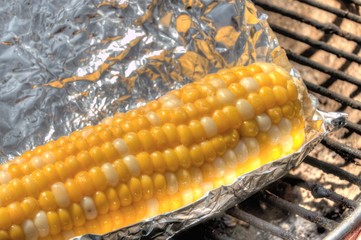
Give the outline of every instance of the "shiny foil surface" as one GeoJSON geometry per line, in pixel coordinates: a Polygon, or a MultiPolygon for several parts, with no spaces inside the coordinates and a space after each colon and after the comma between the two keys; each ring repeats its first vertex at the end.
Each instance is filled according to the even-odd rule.
{"type": "Polygon", "coordinates": [[[13,0],[0,3],[0,162],[4,162],[25,151],[88,125],[93,125],[119,111],[123,112],[141,105],[189,82],[195,81],[221,68],[250,64],[257,61],[275,62],[289,70],[303,93],[299,96],[305,104],[304,112],[309,122],[307,129],[307,141],[298,152],[266,165],[235,180],[234,184],[213,190],[195,203],[173,212],[163,214],[103,236],[85,235],[76,239],[138,239],[142,237],[167,239],[181,230],[222,212],[283,175],[300,163],[305,155],[328,133],[344,123],[344,115],[337,113],[327,114],[315,110],[304,90],[301,79],[296,70],[292,68],[272,31],[267,24],[267,15],[258,12],[250,1],[244,0],[215,1],[211,0],[74,0],[13,0]],[[318,127],[323,121],[323,127],[318,127]]]}

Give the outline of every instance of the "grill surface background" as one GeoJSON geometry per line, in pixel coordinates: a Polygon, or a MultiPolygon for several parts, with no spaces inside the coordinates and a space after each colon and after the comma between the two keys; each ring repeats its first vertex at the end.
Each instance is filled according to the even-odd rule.
{"type": "Polygon", "coordinates": [[[285,239],[323,239],[342,221],[349,224],[349,220],[345,220],[359,204],[361,197],[361,137],[361,15],[361,0],[330,0],[326,1],[314,0],[254,0],[258,9],[268,14],[270,24],[292,63],[300,72],[310,92],[317,96],[320,102],[320,109],[328,111],[341,111],[349,114],[347,125],[341,130],[333,133],[320,144],[316,148],[306,160],[288,176],[270,186],[244,202],[230,210],[223,216],[219,217],[188,230],[174,238],[179,239],[279,239],[275,234],[285,239]]]}

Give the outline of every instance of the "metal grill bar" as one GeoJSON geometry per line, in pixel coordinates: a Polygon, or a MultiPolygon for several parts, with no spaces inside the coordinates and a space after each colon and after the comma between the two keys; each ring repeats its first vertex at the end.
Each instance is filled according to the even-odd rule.
{"type": "Polygon", "coordinates": [[[333,92],[328,89],[321,86],[315,84],[309,81],[305,80],[304,81],[308,89],[312,91],[320,94],[327,97],[332,99],[342,104],[343,105],[349,106],[355,109],[361,110],[361,102],[355,100],[333,92]]]}
{"type": "Polygon", "coordinates": [[[308,66],[318,70],[329,75],[331,75],[338,78],[338,79],[343,80],[356,85],[357,87],[361,88],[361,81],[353,77],[338,70],[333,69],[329,67],[327,67],[314,61],[302,56],[295,53],[290,50],[286,49],[287,56],[288,56],[290,60],[297,62],[306,66],[308,66]]]}
{"type": "Polygon", "coordinates": [[[361,0],[347,0],[345,1],[351,2],[358,5],[361,5],[361,0]]]}
{"type": "Polygon", "coordinates": [[[292,235],[292,234],[277,226],[259,218],[242,210],[238,208],[235,207],[228,210],[227,213],[232,216],[243,221],[253,225],[258,228],[261,229],[268,231],[274,235],[284,239],[296,239],[296,237],[292,235]]]}
{"type": "Polygon", "coordinates": [[[294,214],[296,214],[302,217],[323,227],[328,230],[331,230],[335,228],[338,224],[338,223],[332,220],[325,218],[321,215],[315,212],[313,212],[299,206],[289,202],[275,195],[268,191],[265,191],[263,195],[266,201],[270,202],[272,204],[277,207],[288,211],[294,214]]]}
{"type": "Polygon", "coordinates": [[[361,37],[349,33],[342,30],[337,26],[333,24],[325,24],[312,19],[304,18],[297,13],[288,9],[287,10],[270,4],[262,1],[262,2],[258,0],[254,0],[255,3],[264,9],[270,11],[278,13],[284,16],[286,16],[290,18],[307,24],[313,26],[319,30],[320,30],[326,33],[332,34],[336,34],[348,40],[356,42],[361,45],[361,37]]]}
{"type": "Polygon", "coordinates": [[[353,161],[356,158],[361,159],[361,151],[352,148],[346,145],[335,141],[330,139],[331,138],[325,137],[321,142],[323,145],[336,152],[344,158],[344,159],[353,161]]]}
{"type": "Polygon", "coordinates": [[[348,120],[346,120],[346,124],[345,128],[346,128],[350,131],[354,132],[360,135],[361,135],[361,125],[359,124],[354,123],[348,120]]]}
{"type": "Polygon", "coordinates": [[[338,240],[343,238],[344,237],[351,231],[360,225],[361,221],[361,206],[360,206],[349,216],[348,220],[344,221],[331,232],[323,239],[326,240],[338,240]]]}
{"type": "Polygon", "coordinates": [[[340,17],[346,18],[354,21],[358,23],[361,23],[361,17],[355,14],[350,13],[350,12],[339,9],[322,4],[316,1],[310,0],[297,0],[300,2],[305,3],[311,6],[316,7],[323,10],[330,12],[340,17]]]}
{"type": "Polygon", "coordinates": [[[348,181],[352,183],[361,187],[361,178],[349,173],[346,171],[333,165],[317,159],[313,157],[309,156],[307,156],[304,161],[306,163],[310,165],[320,169],[327,173],[329,173],[339,177],[341,179],[347,180],[348,181]]]}
{"type": "Polygon", "coordinates": [[[297,177],[294,177],[290,175],[282,180],[292,185],[296,185],[307,190],[311,192],[312,196],[315,198],[327,198],[333,201],[333,202],[341,204],[346,207],[354,209],[358,207],[358,203],[347,198],[335,192],[325,188],[320,184],[318,183],[312,183],[304,180],[297,177]]]}
{"type": "Polygon", "coordinates": [[[342,57],[350,61],[354,61],[361,64],[361,57],[358,56],[338,49],[327,44],[321,41],[312,39],[306,36],[304,36],[288,30],[279,26],[270,23],[270,28],[271,26],[272,30],[289,38],[291,38],[307,44],[315,48],[318,48],[326,51],[330,53],[334,54],[339,57],[342,57]]]}

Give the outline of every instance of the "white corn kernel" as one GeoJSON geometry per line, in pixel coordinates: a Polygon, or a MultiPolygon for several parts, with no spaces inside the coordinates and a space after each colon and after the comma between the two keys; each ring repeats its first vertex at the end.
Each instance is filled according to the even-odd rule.
{"type": "Polygon", "coordinates": [[[69,206],[70,204],[70,199],[67,191],[63,183],[61,182],[56,182],[58,183],[54,183],[51,187],[51,190],[57,203],[60,208],[65,208],[69,206]]]}
{"type": "Polygon", "coordinates": [[[122,139],[118,138],[113,141],[113,145],[121,156],[124,156],[128,154],[129,153],[129,149],[126,143],[122,139]]]}
{"type": "Polygon", "coordinates": [[[183,206],[187,205],[193,202],[193,191],[191,190],[186,190],[182,192],[183,206]]]}
{"type": "Polygon", "coordinates": [[[226,151],[223,157],[223,158],[225,162],[228,167],[228,168],[232,169],[233,168],[237,165],[237,157],[233,150],[230,150],[230,149],[226,151]]]}
{"type": "Polygon", "coordinates": [[[263,72],[267,74],[271,72],[275,69],[275,65],[271,63],[258,63],[255,65],[257,65],[262,68],[263,72]]]}
{"type": "Polygon", "coordinates": [[[157,114],[154,112],[147,112],[145,116],[146,116],[150,123],[154,126],[159,126],[161,125],[161,121],[157,114]]]}
{"type": "Polygon", "coordinates": [[[208,138],[215,136],[217,133],[217,127],[214,121],[211,117],[202,117],[200,121],[205,131],[208,138]]]}
{"type": "Polygon", "coordinates": [[[233,104],[236,99],[235,96],[229,89],[225,88],[220,88],[222,89],[218,89],[216,93],[216,98],[221,102],[224,104],[233,104]]]}
{"type": "Polygon", "coordinates": [[[285,154],[291,153],[291,152],[293,148],[293,139],[291,135],[285,135],[287,136],[283,136],[280,144],[282,149],[283,153],[287,153],[285,154]]]}
{"type": "Polygon", "coordinates": [[[260,130],[264,132],[265,132],[269,130],[272,124],[270,117],[266,114],[263,113],[263,114],[258,115],[256,118],[257,123],[260,130]]]}
{"type": "Polygon", "coordinates": [[[282,118],[278,125],[279,129],[280,129],[281,133],[285,135],[290,133],[292,129],[292,124],[288,119],[284,118],[282,118]]]}
{"type": "Polygon", "coordinates": [[[215,172],[217,178],[220,178],[224,176],[225,172],[226,165],[225,165],[224,161],[220,158],[218,156],[218,159],[217,157],[213,163],[215,169],[218,169],[215,172]]]}
{"type": "Polygon", "coordinates": [[[203,181],[203,177],[202,173],[200,169],[195,167],[192,167],[190,170],[191,177],[192,181],[193,184],[197,185],[201,185],[203,181]]]}
{"type": "Polygon", "coordinates": [[[25,237],[26,240],[37,240],[39,235],[33,221],[28,219],[23,222],[22,227],[25,237]]]}
{"type": "Polygon", "coordinates": [[[209,85],[210,84],[217,89],[224,88],[228,87],[227,86],[226,83],[222,80],[218,78],[214,78],[209,80],[208,81],[209,85]]]}
{"type": "Polygon", "coordinates": [[[136,157],[132,155],[129,155],[125,157],[124,156],[123,161],[127,167],[130,172],[132,176],[139,176],[141,173],[141,171],[138,163],[136,157]]]}
{"type": "Polygon", "coordinates": [[[119,181],[119,177],[115,169],[111,163],[104,163],[101,167],[102,171],[104,174],[106,178],[109,185],[114,187],[115,186],[117,185],[119,181]]]}
{"type": "Polygon", "coordinates": [[[56,160],[54,154],[51,152],[46,152],[42,154],[41,158],[43,159],[44,163],[44,164],[48,164],[55,163],[56,160]]]}
{"type": "Polygon", "coordinates": [[[159,205],[158,200],[154,198],[153,198],[151,199],[150,199],[146,201],[147,209],[147,214],[150,218],[151,217],[158,215],[159,205]]]}
{"type": "Polygon", "coordinates": [[[282,135],[280,129],[276,126],[274,125],[273,124],[267,133],[270,138],[271,144],[278,144],[280,142],[281,136],[282,135]]]}
{"type": "Polygon", "coordinates": [[[48,235],[49,235],[50,230],[48,221],[46,213],[43,211],[39,211],[35,217],[33,222],[40,236],[41,237],[45,237],[48,235]]]}
{"type": "Polygon", "coordinates": [[[234,151],[236,155],[239,162],[243,162],[247,160],[248,156],[248,150],[246,145],[243,141],[239,141],[234,149],[234,151]]]}
{"type": "Polygon", "coordinates": [[[255,112],[253,108],[249,102],[247,100],[243,99],[239,99],[236,104],[237,109],[240,114],[242,118],[242,119],[247,120],[253,119],[255,115],[255,112]]]}
{"type": "Polygon", "coordinates": [[[6,171],[0,171],[0,184],[5,184],[11,181],[12,178],[10,174],[6,171]]]}
{"type": "Polygon", "coordinates": [[[176,176],[174,173],[166,172],[165,175],[166,180],[167,184],[167,193],[170,194],[174,194],[178,192],[178,184],[176,176]]]}
{"type": "Polygon", "coordinates": [[[257,140],[254,138],[243,138],[243,140],[246,146],[247,146],[248,154],[250,158],[253,158],[258,156],[260,152],[259,144],[257,140]]]}
{"type": "Polygon", "coordinates": [[[36,168],[40,168],[44,166],[45,164],[44,160],[40,157],[39,156],[35,156],[31,158],[30,163],[36,168]]]}
{"type": "Polygon", "coordinates": [[[253,92],[257,93],[259,91],[260,87],[259,83],[253,78],[251,77],[247,77],[243,78],[240,82],[240,84],[245,88],[248,93],[252,93],[253,92]]]}
{"type": "Polygon", "coordinates": [[[85,217],[87,220],[91,220],[96,218],[98,214],[97,213],[96,207],[94,202],[92,198],[86,196],[86,197],[83,198],[80,204],[81,206],[84,211],[85,217]]]}

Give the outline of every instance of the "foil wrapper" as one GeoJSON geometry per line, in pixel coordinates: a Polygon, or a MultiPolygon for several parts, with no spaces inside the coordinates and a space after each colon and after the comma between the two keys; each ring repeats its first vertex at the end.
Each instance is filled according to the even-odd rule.
{"type": "MultiPolygon", "coordinates": [[[[274,62],[290,71],[300,89],[305,89],[298,73],[289,63],[274,34],[267,23],[267,15],[259,12],[249,0],[218,1],[208,0],[185,0],[181,1],[161,0],[50,0],[43,1],[26,0],[4,1],[0,7],[0,135],[0,162],[4,162],[25,151],[88,125],[96,124],[102,119],[119,111],[128,111],[189,82],[194,81],[221,68],[250,64],[257,61],[274,62]]],[[[160,215],[102,236],[85,235],[75,239],[110,239],[169,238],[178,232],[218,214],[265,186],[281,177],[298,164],[327,133],[342,126],[346,117],[340,113],[324,113],[317,110],[305,90],[299,97],[303,100],[305,115],[308,119],[306,142],[298,152],[263,166],[256,170],[241,176],[231,185],[215,189],[196,202],[173,212],[160,215]]]]}

